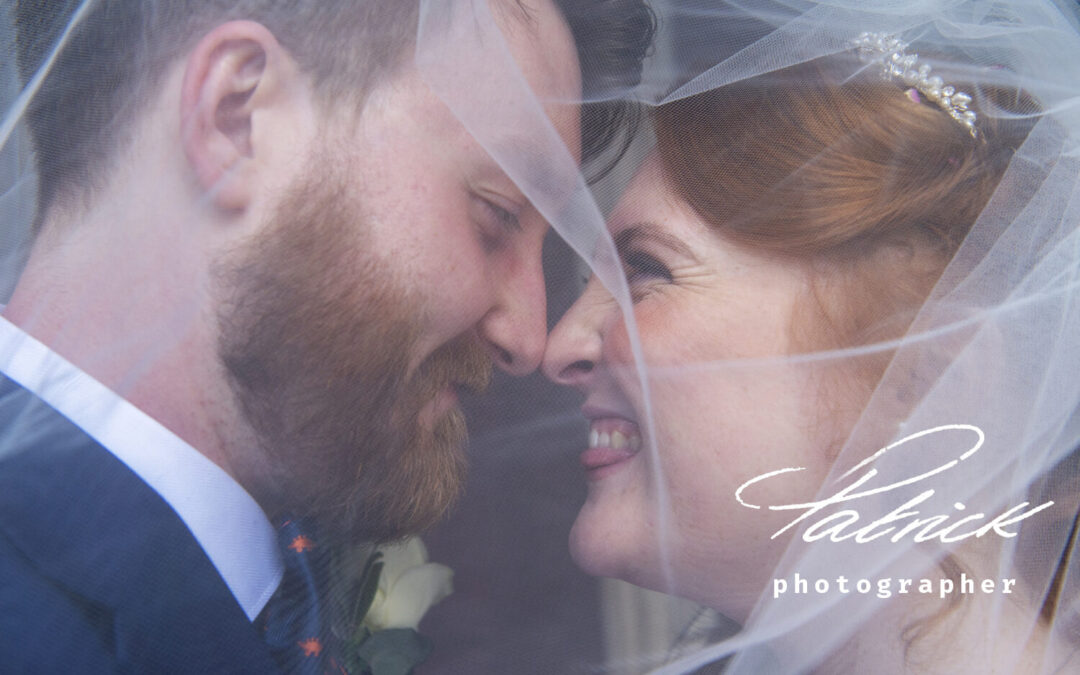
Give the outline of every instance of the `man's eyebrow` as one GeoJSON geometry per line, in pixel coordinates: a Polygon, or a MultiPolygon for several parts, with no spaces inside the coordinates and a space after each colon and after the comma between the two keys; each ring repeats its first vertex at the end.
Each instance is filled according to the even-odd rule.
{"type": "Polygon", "coordinates": [[[504,18],[510,18],[514,19],[516,23],[523,25],[529,29],[530,33],[535,35],[537,22],[535,14],[535,10],[522,0],[514,0],[511,2],[499,2],[493,3],[493,11],[501,13],[504,18]]]}
{"type": "Polygon", "coordinates": [[[495,159],[494,163],[497,169],[517,186],[530,201],[535,201],[535,196],[542,195],[562,201],[573,192],[577,185],[580,174],[577,166],[568,164],[560,169],[556,165],[557,161],[538,144],[520,140],[504,141],[495,146],[499,156],[507,160],[505,166],[495,159]],[[565,177],[563,169],[570,174],[565,177]],[[514,180],[514,176],[518,177],[522,180],[514,180]]]}
{"type": "Polygon", "coordinates": [[[649,222],[640,222],[621,230],[613,239],[620,256],[624,256],[629,248],[640,240],[651,241],[668,248],[678,254],[693,259],[697,259],[691,249],[686,243],[657,224],[649,222]]]}

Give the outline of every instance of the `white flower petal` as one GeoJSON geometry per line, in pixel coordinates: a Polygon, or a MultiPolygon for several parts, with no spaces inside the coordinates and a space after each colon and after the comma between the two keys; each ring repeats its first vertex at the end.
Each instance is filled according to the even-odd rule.
{"type": "Polygon", "coordinates": [[[436,563],[427,563],[404,572],[393,585],[380,609],[378,617],[371,617],[383,628],[417,628],[420,621],[429,608],[452,593],[452,584],[453,572],[449,567],[436,563]]]}
{"type": "Polygon", "coordinates": [[[362,623],[368,626],[369,630],[380,630],[385,627],[388,612],[386,603],[387,597],[386,592],[381,588],[376,590],[375,594],[362,623]]]}
{"type": "Polygon", "coordinates": [[[426,548],[419,537],[413,537],[400,543],[378,548],[382,554],[383,568],[380,578],[379,586],[387,588],[391,587],[406,570],[423,565],[429,560],[426,548]]]}

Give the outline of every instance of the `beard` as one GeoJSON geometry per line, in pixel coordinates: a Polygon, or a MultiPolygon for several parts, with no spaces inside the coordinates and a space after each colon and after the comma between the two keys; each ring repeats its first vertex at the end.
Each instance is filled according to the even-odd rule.
{"type": "Polygon", "coordinates": [[[478,337],[470,332],[434,350],[412,373],[408,372],[423,325],[419,305],[396,275],[392,262],[371,252],[365,241],[365,219],[341,175],[322,158],[290,189],[261,235],[227,257],[217,270],[227,292],[219,312],[219,356],[242,416],[254,431],[269,478],[250,491],[265,509],[316,518],[322,531],[345,541],[386,542],[423,531],[442,517],[460,493],[465,473],[465,420],[457,405],[433,420],[431,403],[453,386],[480,391],[490,382],[492,363],[478,337]]]}

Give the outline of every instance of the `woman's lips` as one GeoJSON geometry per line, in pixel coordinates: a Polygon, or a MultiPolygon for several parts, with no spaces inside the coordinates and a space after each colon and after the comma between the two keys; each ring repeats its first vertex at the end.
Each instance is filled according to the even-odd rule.
{"type": "Polygon", "coordinates": [[[589,437],[588,447],[581,455],[580,460],[587,473],[589,480],[598,480],[617,470],[628,460],[635,456],[642,448],[642,439],[637,425],[625,419],[612,417],[593,418],[589,437]]]}

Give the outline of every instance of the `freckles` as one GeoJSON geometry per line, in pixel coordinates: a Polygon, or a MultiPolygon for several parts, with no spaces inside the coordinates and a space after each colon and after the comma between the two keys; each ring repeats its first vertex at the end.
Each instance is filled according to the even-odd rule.
{"type": "MultiPolygon", "coordinates": [[[[728,332],[723,322],[701,317],[698,310],[693,307],[678,305],[671,300],[665,299],[645,299],[646,305],[635,309],[635,320],[643,353],[648,364],[677,370],[681,366],[723,359],[725,355],[725,336],[728,332]]],[[[622,353],[627,355],[627,360],[632,361],[629,339],[626,328],[620,317],[615,335],[622,353]]]]}
{"type": "Polygon", "coordinates": [[[609,326],[605,332],[604,347],[604,354],[607,361],[614,366],[634,364],[630,340],[627,328],[620,315],[609,320],[609,326]]]}
{"type": "MultiPolygon", "coordinates": [[[[634,306],[634,322],[644,357],[649,364],[666,365],[679,365],[672,357],[678,354],[678,346],[689,333],[682,331],[682,326],[686,325],[687,314],[670,310],[670,307],[657,307],[655,302],[646,307],[634,306]],[[677,325],[680,330],[672,330],[677,325]]],[[[610,316],[606,333],[613,355],[621,355],[621,363],[634,363],[628,324],[614,298],[604,299],[609,305],[610,316]]]]}
{"type": "MultiPolygon", "coordinates": [[[[463,279],[456,276],[451,278],[452,284],[443,279],[442,285],[445,295],[440,305],[449,317],[456,317],[459,322],[472,324],[480,319],[495,303],[493,289],[493,284],[482,278],[463,279]]],[[[466,273],[459,270],[458,274],[466,273]]]]}

